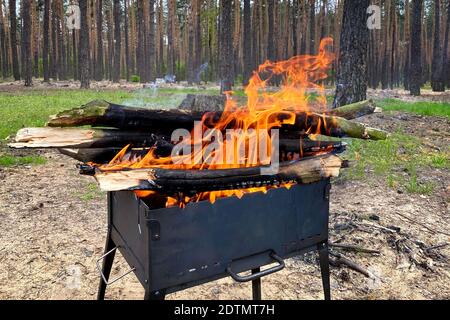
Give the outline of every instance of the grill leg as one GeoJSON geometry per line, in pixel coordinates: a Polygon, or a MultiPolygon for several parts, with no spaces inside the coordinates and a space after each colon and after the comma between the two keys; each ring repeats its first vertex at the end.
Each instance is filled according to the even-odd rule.
{"type": "MultiPolygon", "coordinates": [[[[104,258],[102,265],[102,271],[107,281],[109,278],[112,267],[115,255],[115,250],[108,255],[104,258]]],[[[101,276],[100,278],[99,288],[98,291],[97,300],[104,300],[107,285],[103,280],[101,276]]],[[[108,231],[108,233],[105,248],[105,254],[114,248],[115,248],[115,244],[112,240],[110,236],[110,231],[108,231]]]]}
{"type": "MultiPolygon", "coordinates": [[[[262,299],[261,288],[261,278],[259,278],[257,279],[252,281],[252,290],[253,300],[254,300],[258,301],[262,299]]],[[[260,272],[260,268],[257,268],[252,270],[252,274],[255,274],[260,272]]]]}
{"type": "Polygon", "coordinates": [[[329,261],[328,243],[324,243],[319,245],[318,249],[319,253],[320,266],[323,286],[325,300],[331,300],[330,280],[329,261]]]}
{"type": "Polygon", "coordinates": [[[157,300],[165,300],[165,293],[160,291],[153,292],[149,292],[147,289],[145,292],[144,300],[148,301],[157,300]]]}

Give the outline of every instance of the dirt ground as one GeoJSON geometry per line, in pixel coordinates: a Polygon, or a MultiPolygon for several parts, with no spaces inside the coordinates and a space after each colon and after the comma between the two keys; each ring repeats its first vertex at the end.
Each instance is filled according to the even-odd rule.
{"type": "MultiPolygon", "coordinates": [[[[96,259],[102,255],[106,231],[106,195],[93,189],[94,179],[80,176],[75,168],[76,162],[54,151],[38,151],[48,159],[47,165],[0,168],[0,277],[0,299],[95,299],[99,278],[95,265],[96,259]]],[[[438,246],[450,242],[450,173],[444,169],[427,169],[418,173],[420,178],[431,180],[437,185],[432,195],[411,194],[391,188],[369,171],[365,179],[356,181],[336,181],[333,185],[331,198],[330,221],[331,241],[380,250],[380,255],[374,254],[338,251],[369,271],[370,278],[344,267],[332,267],[331,285],[333,299],[450,299],[450,271],[449,267],[450,245],[438,246]]],[[[263,278],[263,299],[323,299],[322,288],[316,254],[309,255],[288,260],[284,271],[263,278]]],[[[397,112],[392,115],[376,114],[366,117],[361,121],[390,130],[400,129],[409,134],[428,136],[430,145],[438,147],[450,145],[450,122],[444,118],[425,117],[397,112]]],[[[237,283],[230,279],[224,279],[170,295],[167,299],[247,299],[251,297],[251,285],[237,283]]],[[[144,291],[132,274],[109,287],[107,291],[107,299],[142,299],[144,291]]],[[[128,267],[120,255],[113,268],[113,275],[122,273],[128,267]]]]}

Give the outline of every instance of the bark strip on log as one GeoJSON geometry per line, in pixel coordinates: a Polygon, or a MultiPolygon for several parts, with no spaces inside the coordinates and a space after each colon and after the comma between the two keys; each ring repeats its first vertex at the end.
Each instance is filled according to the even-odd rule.
{"type": "Polygon", "coordinates": [[[45,127],[41,128],[26,128],[19,130],[16,135],[14,143],[9,144],[10,147],[17,148],[94,148],[117,147],[123,147],[129,144],[141,147],[150,147],[154,146],[171,149],[172,145],[162,137],[154,134],[147,134],[140,132],[129,132],[117,130],[95,129],[61,128],[54,128],[45,127]]]}
{"type": "Polygon", "coordinates": [[[136,190],[193,191],[197,192],[204,191],[227,190],[256,187],[268,185],[276,185],[283,182],[295,181],[302,183],[311,183],[324,179],[338,176],[343,162],[337,155],[328,154],[281,164],[277,172],[271,175],[261,175],[261,167],[240,168],[217,170],[176,170],[157,168],[136,169],[115,171],[106,171],[96,170],[95,177],[103,191],[136,190]]]}

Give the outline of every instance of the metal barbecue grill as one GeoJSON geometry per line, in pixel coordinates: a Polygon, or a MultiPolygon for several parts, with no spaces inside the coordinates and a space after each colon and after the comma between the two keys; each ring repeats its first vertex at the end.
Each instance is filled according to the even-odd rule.
{"type": "Polygon", "coordinates": [[[176,207],[152,209],[150,205],[130,191],[108,192],[108,231],[104,255],[97,262],[101,277],[98,293],[98,300],[104,300],[106,287],[129,273],[133,272],[144,288],[146,300],[164,299],[165,295],[228,276],[239,282],[252,282],[253,299],[261,300],[261,278],[281,270],[285,267],[284,259],[318,249],[325,299],[330,299],[329,263],[327,247],[330,185],[329,178],[315,183],[294,186],[289,189],[285,188],[272,189],[265,193],[250,193],[240,199],[236,197],[220,198],[213,204],[208,201],[189,203],[183,209],[176,207]],[[118,249],[130,266],[129,271],[115,279],[109,280],[115,254],[118,249]],[[260,268],[271,265],[264,270],[260,268]],[[251,273],[243,276],[243,272],[251,273]]]}

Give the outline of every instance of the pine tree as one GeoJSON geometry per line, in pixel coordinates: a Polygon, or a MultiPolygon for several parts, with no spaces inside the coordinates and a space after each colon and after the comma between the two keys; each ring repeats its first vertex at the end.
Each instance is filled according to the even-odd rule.
{"type": "Polygon", "coordinates": [[[23,49],[22,55],[24,64],[22,68],[22,75],[24,79],[25,86],[32,86],[32,62],[31,39],[31,27],[32,23],[31,10],[31,0],[22,0],[22,17],[23,21],[22,44],[22,51],[23,49]]]}
{"type": "Polygon", "coordinates": [[[422,29],[422,10],[423,0],[412,0],[411,25],[411,34],[410,53],[411,57],[409,74],[410,76],[410,81],[409,88],[411,95],[418,96],[420,95],[420,90],[422,83],[422,43],[421,39],[422,29]]]}
{"type": "Polygon", "coordinates": [[[252,42],[251,38],[252,34],[251,25],[251,11],[250,0],[244,0],[243,25],[244,23],[243,30],[243,58],[244,62],[243,69],[244,67],[243,78],[243,86],[247,85],[252,72],[252,42]]]}
{"type": "Polygon", "coordinates": [[[366,95],[368,79],[367,74],[367,58],[369,31],[367,27],[367,16],[366,11],[370,3],[370,0],[361,0],[356,2],[349,0],[344,0],[343,17],[342,27],[340,41],[339,64],[336,79],[337,87],[334,102],[334,107],[345,105],[364,100],[366,99],[366,95]]]}
{"type": "Polygon", "coordinates": [[[442,52],[440,34],[440,0],[434,0],[434,33],[433,46],[432,69],[431,84],[433,91],[438,92],[445,92],[445,83],[442,72],[443,67],[442,52]]]}
{"type": "Polygon", "coordinates": [[[19,79],[20,81],[20,74],[19,59],[17,47],[17,30],[16,7],[16,0],[10,0],[9,3],[9,7],[10,29],[10,36],[11,48],[12,60],[13,72],[14,80],[18,81],[19,79]]]}
{"type": "Polygon", "coordinates": [[[232,13],[232,0],[220,0],[220,20],[219,37],[220,59],[219,57],[220,69],[221,91],[222,92],[230,91],[232,88],[234,76],[233,75],[233,62],[232,33],[232,29],[231,31],[232,23],[231,17],[232,13]]]}
{"type": "Polygon", "coordinates": [[[82,89],[90,89],[90,75],[89,40],[88,15],[88,0],[79,0],[80,12],[80,37],[79,44],[79,72],[81,84],[82,89]]]}
{"type": "Polygon", "coordinates": [[[113,78],[113,82],[119,82],[120,78],[120,73],[121,67],[120,69],[121,53],[121,15],[120,0],[114,0],[114,6],[113,10],[114,20],[114,57],[113,78]]]}

